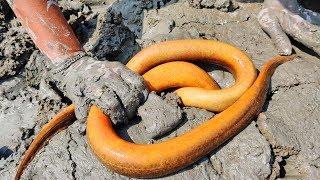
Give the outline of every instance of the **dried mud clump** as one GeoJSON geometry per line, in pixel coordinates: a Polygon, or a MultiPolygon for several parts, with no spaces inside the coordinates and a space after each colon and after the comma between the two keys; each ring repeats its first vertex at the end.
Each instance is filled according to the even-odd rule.
{"type": "Polygon", "coordinates": [[[132,52],[137,50],[135,43],[135,36],[123,23],[123,19],[121,13],[116,12],[113,10],[109,10],[99,14],[97,18],[97,23],[96,28],[92,36],[83,48],[87,51],[90,52],[100,60],[106,60],[107,57],[109,61],[110,60],[116,60],[125,61],[129,58],[128,55],[133,53],[127,53],[132,52]]]}
{"type": "Polygon", "coordinates": [[[16,27],[14,28],[10,28],[8,31],[4,33],[2,37],[3,37],[0,43],[0,79],[6,78],[15,75],[19,72],[21,68],[23,68],[29,58],[31,54],[35,48],[30,38],[26,33],[21,27],[16,27]]]}

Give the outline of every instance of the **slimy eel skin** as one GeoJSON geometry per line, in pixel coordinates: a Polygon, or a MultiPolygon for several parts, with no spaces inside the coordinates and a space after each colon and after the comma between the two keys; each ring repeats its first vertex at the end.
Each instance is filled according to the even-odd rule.
{"type": "MultiPolygon", "coordinates": [[[[90,110],[87,120],[87,136],[89,144],[94,153],[104,165],[116,172],[130,177],[151,178],[164,176],[177,171],[195,162],[243,130],[260,112],[265,100],[271,77],[277,66],[294,58],[294,56],[276,56],[264,64],[258,76],[253,64],[246,54],[231,45],[216,41],[208,40],[178,40],[163,42],[143,49],[128,62],[127,67],[143,76],[149,89],[158,92],[170,88],[178,88],[176,92],[185,106],[193,106],[220,113],[204,123],[180,136],[156,144],[137,144],[126,141],[117,135],[108,116],[103,113],[99,108],[93,105],[90,110]],[[202,69],[186,61],[196,62],[202,61],[219,65],[230,71],[235,77],[235,84],[228,88],[220,89],[216,82],[209,77],[202,69]]],[[[66,127],[70,121],[75,118],[74,113],[74,106],[70,105],[59,113],[46,125],[42,129],[29,147],[19,165],[15,179],[19,179],[27,165],[47,140],[59,130],[66,127]]]]}

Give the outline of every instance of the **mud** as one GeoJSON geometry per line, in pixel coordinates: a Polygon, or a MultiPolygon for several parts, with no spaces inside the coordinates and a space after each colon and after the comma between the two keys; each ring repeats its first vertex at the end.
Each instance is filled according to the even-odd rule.
{"type": "Polygon", "coordinates": [[[142,118],[141,122],[145,129],[148,138],[153,139],[160,136],[165,134],[173,129],[181,122],[182,118],[182,111],[178,105],[178,103],[173,101],[174,98],[169,98],[169,102],[164,100],[159,96],[152,92],[153,93],[150,93],[147,100],[143,105],[139,107],[138,111],[138,115],[142,118]]]}
{"type": "Polygon", "coordinates": [[[276,156],[283,156],[282,163],[286,164],[284,168],[286,172],[286,176],[298,178],[311,179],[319,177],[320,173],[318,168],[320,153],[319,155],[320,145],[318,137],[319,135],[319,119],[320,89],[319,83],[320,69],[319,58],[304,57],[291,63],[285,64],[277,70],[275,76],[277,79],[273,78],[272,90],[270,96],[271,99],[267,105],[267,111],[258,118],[258,126],[262,133],[270,143],[276,156]],[[280,73],[284,71],[287,73],[280,73]],[[286,106],[283,104],[290,104],[286,106]]]}
{"type": "MultiPolygon", "coordinates": [[[[194,164],[178,172],[160,179],[271,179],[282,178],[305,179],[320,179],[320,143],[319,139],[320,119],[319,105],[320,101],[320,62],[318,57],[299,46],[294,48],[300,58],[280,66],[273,77],[270,92],[262,114],[238,135],[194,164]]],[[[175,1],[163,0],[144,1],[140,0],[126,1],[102,0],[83,0],[82,2],[74,1],[62,1],[63,12],[88,53],[95,54],[102,60],[109,59],[125,62],[143,47],[158,42],[173,39],[199,38],[220,40],[237,46],[251,57],[258,69],[267,60],[278,53],[269,37],[260,28],[256,17],[262,6],[261,1],[242,1],[234,2],[238,7],[230,12],[223,12],[214,8],[195,8],[190,5],[188,0],[175,1]]],[[[60,109],[70,102],[48,83],[47,75],[50,65],[43,55],[37,51],[24,33],[16,19],[8,13],[4,15],[0,10],[0,44],[7,43],[11,46],[0,46],[0,60],[11,58],[11,62],[21,64],[17,67],[0,65],[7,73],[1,77],[0,86],[0,179],[12,179],[19,160],[37,132],[60,109]],[[10,51],[3,51],[9,47],[10,51]],[[14,31],[18,34],[9,34],[14,31]]],[[[111,171],[102,165],[90,150],[84,133],[79,133],[79,129],[83,129],[86,125],[76,122],[68,128],[57,134],[36,156],[23,175],[22,179],[130,179],[111,171]]],[[[133,118],[128,125],[117,126],[116,130],[124,139],[138,143],[154,143],[178,136],[211,118],[215,114],[205,110],[189,107],[183,107],[172,94],[163,93],[157,98],[159,102],[148,106],[155,108],[159,107],[182,112],[174,122],[164,121],[156,136],[146,130],[157,122],[149,116],[133,118]]],[[[213,76],[221,87],[229,87],[234,81],[231,74],[220,68],[205,64],[199,64],[213,76]]],[[[1,0],[0,9],[6,6],[1,0]]]]}
{"type": "Polygon", "coordinates": [[[125,63],[127,62],[131,55],[138,51],[139,47],[135,41],[135,35],[123,23],[123,19],[122,14],[111,9],[110,8],[107,12],[103,12],[99,14],[96,18],[97,23],[94,31],[92,35],[84,46],[84,49],[89,52],[100,60],[119,61],[125,63]]]}
{"type": "Polygon", "coordinates": [[[3,78],[11,77],[19,73],[19,71],[23,68],[31,54],[34,49],[35,49],[31,39],[23,28],[19,26],[17,20],[12,20],[9,25],[3,27],[0,37],[1,42],[0,43],[0,79],[5,79],[3,78]]]}

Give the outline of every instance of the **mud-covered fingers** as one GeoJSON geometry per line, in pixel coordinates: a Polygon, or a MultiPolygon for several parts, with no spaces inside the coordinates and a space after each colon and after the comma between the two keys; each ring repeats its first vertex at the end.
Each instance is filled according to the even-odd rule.
{"type": "Polygon", "coordinates": [[[146,91],[148,92],[142,76],[138,74],[131,70],[127,67],[121,63],[119,62],[111,62],[110,64],[114,72],[115,72],[121,76],[123,80],[127,82],[127,84],[128,84],[134,88],[143,91],[146,95],[149,94],[144,91],[146,91]]]}
{"type": "Polygon", "coordinates": [[[135,89],[123,79],[120,75],[115,72],[110,68],[111,69],[107,69],[102,79],[104,79],[103,84],[115,92],[122,104],[124,108],[126,115],[129,119],[133,117],[135,114],[137,107],[139,104],[139,100],[136,96],[137,93],[135,89]]]}
{"type": "Polygon", "coordinates": [[[303,44],[307,47],[313,50],[318,54],[320,55],[320,27],[312,24],[308,22],[297,14],[294,14],[286,10],[283,10],[276,14],[278,15],[277,16],[280,24],[282,28],[288,35],[292,37],[299,42],[303,44]]]}
{"type": "Polygon", "coordinates": [[[147,98],[149,92],[144,83],[143,77],[139,75],[129,69],[125,66],[119,62],[111,62],[110,65],[111,69],[119,76],[124,83],[126,83],[129,88],[129,92],[125,93],[126,94],[121,93],[117,93],[121,99],[126,111],[128,118],[132,118],[136,113],[136,110],[140,104],[144,102],[147,98]]]}
{"type": "Polygon", "coordinates": [[[67,96],[75,105],[75,114],[78,121],[85,121],[85,120],[87,117],[90,104],[90,101],[86,98],[85,97],[84,92],[86,88],[87,84],[86,86],[85,79],[81,76],[72,76],[67,79],[68,81],[62,83],[66,85],[65,90],[65,96],[67,96]]]}
{"type": "Polygon", "coordinates": [[[91,105],[91,100],[83,97],[78,97],[80,98],[76,98],[73,102],[75,106],[75,115],[77,119],[77,121],[75,122],[77,129],[80,134],[83,134],[85,132],[86,128],[85,124],[88,116],[89,109],[91,105]]]}
{"type": "Polygon", "coordinates": [[[266,9],[261,10],[259,14],[258,15],[258,20],[263,30],[270,36],[274,43],[277,49],[281,55],[290,55],[292,52],[292,48],[291,43],[288,37],[284,31],[283,30],[277,18],[275,15],[273,10],[269,8],[264,8],[266,9]]]}
{"type": "Polygon", "coordinates": [[[75,105],[75,111],[76,119],[77,117],[78,121],[85,122],[86,119],[88,115],[89,108],[91,104],[91,100],[87,98],[83,97],[77,97],[73,102],[75,105]]]}
{"type": "MultiPolygon", "coordinates": [[[[76,114],[78,119],[83,119],[87,117],[87,110],[90,105],[94,104],[101,108],[104,112],[110,116],[114,124],[123,123],[136,114],[136,110],[141,102],[142,93],[136,84],[135,80],[129,80],[134,83],[129,83],[120,75],[128,72],[129,70],[122,67],[126,67],[120,63],[94,61],[90,58],[84,60],[80,65],[73,67],[72,76],[69,76],[67,84],[67,96],[77,105],[76,114]]],[[[133,79],[132,77],[127,79],[133,79]]]]}
{"type": "Polygon", "coordinates": [[[106,114],[110,115],[111,120],[115,124],[126,122],[127,118],[120,100],[117,95],[112,88],[108,87],[104,82],[111,81],[109,85],[113,83],[115,90],[123,87],[121,84],[125,85],[125,83],[121,83],[123,80],[116,80],[118,75],[108,69],[104,69],[103,71],[99,70],[92,72],[88,71],[82,76],[77,76],[69,82],[67,89],[67,96],[72,100],[75,105],[75,112],[77,119],[84,122],[87,117],[89,109],[93,103],[103,110],[106,114]],[[92,75],[93,72],[95,75],[92,75]]]}
{"type": "Polygon", "coordinates": [[[102,109],[105,114],[108,114],[111,120],[114,124],[119,124],[124,123],[128,121],[126,114],[120,99],[119,99],[117,95],[112,89],[101,84],[100,85],[102,86],[94,86],[94,85],[87,89],[90,92],[86,92],[86,97],[92,100],[91,103],[97,106],[102,109]]]}
{"type": "Polygon", "coordinates": [[[86,129],[85,128],[85,124],[88,114],[89,109],[91,104],[91,100],[85,97],[84,93],[87,85],[86,84],[84,78],[81,76],[74,76],[67,79],[69,80],[66,84],[66,96],[71,99],[74,105],[74,112],[77,119],[76,124],[77,129],[80,134],[84,133],[86,129]]]}

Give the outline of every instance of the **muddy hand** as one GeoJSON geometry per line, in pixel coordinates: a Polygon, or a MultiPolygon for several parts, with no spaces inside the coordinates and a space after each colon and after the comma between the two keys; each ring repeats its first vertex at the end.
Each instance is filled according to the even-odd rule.
{"type": "Polygon", "coordinates": [[[99,106],[106,113],[111,115],[112,122],[115,124],[125,122],[134,115],[137,108],[140,102],[144,101],[147,95],[147,90],[143,83],[143,79],[120,63],[116,62],[110,62],[106,61],[102,62],[85,55],[82,51],[80,44],[71,28],[68,24],[60,10],[57,1],[53,0],[16,0],[14,1],[8,0],[9,3],[16,15],[20,20],[23,26],[26,28],[34,42],[41,51],[49,57],[54,67],[52,71],[52,78],[57,85],[64,93],[68,97],[76,104],[76,115],[78,119],[85,119],[88,111],[88,107],[92,104],[99,106]]]}
{"type": "Polygon", "coordinates": [[[260,24],[263,30],[271,37],[275,44],[280,54],[285,55],[290,55],[292,52],[292,48],[291,43],[287,35],[291,36],[293,38],[297,41],[300,42],[320,55],[320,14],[313,12],[309,10],[305,9],[298,4],[297,0],[265,0],[263,9],[259,12],[258,19],[260,24]]]}
{"type": "Polygon", "coordinates": [[[106,114],[110,114],[113,124],[124,123],[134,116],[139,105],[144,102],[148,94],[148,91],[145,85],[142,77],[130,70],[124,65],[119,62],[99,61],[80,52],[78,55],[65,61],[52,70],[52,76],[58,87],[64,91],[67,97],[69,97],[75,105],[76,109],[75,112],[77,119],[85,120],[87,116],[89,108],[92,104],[94,104],[101,108],[106,114]]]}

